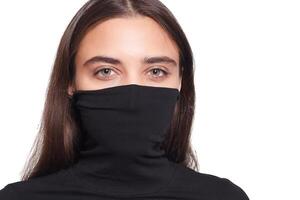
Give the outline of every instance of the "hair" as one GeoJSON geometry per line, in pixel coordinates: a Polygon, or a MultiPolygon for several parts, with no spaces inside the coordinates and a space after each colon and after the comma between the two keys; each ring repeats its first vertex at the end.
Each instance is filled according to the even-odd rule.
{"type": "Polygon", "coordinates": [[[82,6],[71,20],[63,34],[58,47],[46,93],[46,97],[42,114],[40,126],[22,173],[22,180],[26,180],[51,173],[67,167],[73,164],[78,155],[80,140],[80,132],[75,113],[72,108],[68,88],[69,84],[74,84],[76,71],[74,61],[80,41],[88,30],[105,20],[122,17],[147,16],[156,21],[168,34],[171,39],[177,44],[179,51],[179,58],[180,76],[182,80],[180,93],[180,97],[175,106],[175,109],[171,123],[162,146],[166,153],[169,160],[190,168],[199,171],[197,157],[190,142],[191,130],[194,115],[195,103],[194,72],[194,61],[192,51],[188,41],[184,33],[176,19],[166,6],[158,0],[89,0],[82,6]]]}

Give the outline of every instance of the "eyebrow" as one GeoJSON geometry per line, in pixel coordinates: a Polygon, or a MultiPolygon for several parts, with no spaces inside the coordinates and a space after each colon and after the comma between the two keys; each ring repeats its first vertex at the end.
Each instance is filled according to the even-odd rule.
{"type": "MultiPolygon", "coordinates": [[[[165,63],[170,64],[173,66],[177,66],[177,62],[173,59],[167,56],[157,56],[155,57],[144,57],[143,62],[145,64],[146,64],[165,63]]],[[[83,64],[84,66],[95,63],[99,62],[103,62],[113,64],[121,64],[123,63],[119,60],[118,59],[106,56],[104,56],[98,55],[100,56],[95,56],[89,59],[83,64]]]]}

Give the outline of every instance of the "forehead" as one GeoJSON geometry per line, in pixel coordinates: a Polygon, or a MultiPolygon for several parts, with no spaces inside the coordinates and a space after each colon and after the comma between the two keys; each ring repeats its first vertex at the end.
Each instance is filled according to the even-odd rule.
{"type": "Polygon", "coordinates": [[[170,38],[165,30],[155,21],[151,18],[143,16],[137,16],[139,17],[114,18],[107,20],[98,24],[88,31],[80,42],[78,52],[78,61],[82,62],[90,57],[100,54],[115,56],[121,58],[135,58],[139,59],[146,56],[154,56],[159,55],[168,56],[178,61],[178,51],[177,46],[174,41],[170,38]]]}

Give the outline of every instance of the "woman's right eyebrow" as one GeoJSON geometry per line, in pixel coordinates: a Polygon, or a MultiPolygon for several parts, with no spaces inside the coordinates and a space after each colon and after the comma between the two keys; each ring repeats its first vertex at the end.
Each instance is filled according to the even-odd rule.
{"type": "MultiPolygon", "coordinates": [[[[170,64],[173,66],[177,66],[177,62],[173,59],[167,56],[157,56],[153,57],[146,57],[143,59],[143,63],[146,64],[164,63],[170,64]]],[[[111,57],[98,55],[91,58],[86,61],[85,60],[84,66],[91,64],[93,64],[99,62],[103,62],[112,64],[116,64],[118,65],[123,63],[119,60],[111,57]]]]}
{"type": "Polygon", "coordinates": [[[110,57],[104,56],[95,56],[87,60],[84,64],[84,66],[91,64],[93,64],[99,62],[104,62],[112,64],[122,64],[120,60],[110,57]]]}

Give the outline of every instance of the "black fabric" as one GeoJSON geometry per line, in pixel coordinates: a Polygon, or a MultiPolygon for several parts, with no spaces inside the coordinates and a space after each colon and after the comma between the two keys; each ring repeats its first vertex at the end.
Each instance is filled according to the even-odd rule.
{"type": "Polygon", "coordinates": [[[9,184],[0,191],[0,200],[4,199],[45,200],[56,199],[60,200],[79,199],[93,200],[100,199],[158,199],[211,200],[223,199],[238,200],[245,200],[249,199],[244,191],[228,179],[198,172],[169,160],[161,146],[171,122],[176,102],[180,97],[180,91],[175,88],[159,87],[131,84],[95,90],[83,90],[74,92],[72,103],[76,112],[80,129],[80,136],[81,146],[77,162],[69,168],[50,174],[25,181],[21,181],[9,184]]]}

